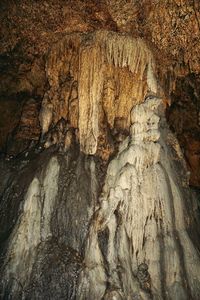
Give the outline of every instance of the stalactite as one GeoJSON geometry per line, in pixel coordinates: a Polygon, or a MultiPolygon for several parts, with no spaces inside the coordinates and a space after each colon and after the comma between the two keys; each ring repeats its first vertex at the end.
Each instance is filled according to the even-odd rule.
{"type": "Polygon", "coordinates": [[[119,68],[127,67],[134,74],[139,74],[139,79],[142,80],[145,74],[145,71],[148,64],[153,62],[153,57],[151,52],[145,43],[142,39],[138,39],[125,35],[120,35],[113,33],[101,32],[101,31],[97,34],[97,38],[101,41],[102,40],[105,46],[106,52],[106,57],[109,64],[113,64],[116,67],[121,67],[119,68]]]}
{"type": "Polygon", "coordinates": [[[79,66],[79,84],[78,88],[79,106],[79,121],[80,143],[82,151],[88,154],[92,154],[96,153],[97,148],[97,144],[99,132],[98,124],[99,114],[99,105],[100,99],[102,95],[103,81],[103,56],[98,45],[87,45],[82,49],[80,49],[79,66]]]}
{"type": "Polygon", "coordinates": [[[160,93],[155,75],[155,65],[153,56],[150,50],[142,39],[136,39],[127,35],[104,31],[96,31],[98,32],[81,35],[76,33],[72,36],[68,36],[54,46],[49,55],[46,69],[51,88],[44,98],[44,109],[42,109],[40,116],[43,133],[47,133],[49,126],[49,115],[47,111],[47,107],[53,107],[53,111],[52,124],[55,126],[58,121],[63,117],[73,127],[75,123],[79,130],[79,135],[81,150],[88,154],[93,154],[97,153],[99,136],[103,134],[99,130],[99,126],[101,106],[104,105],[107,121],[113,127],[115,120],[121,122],[118,127],[124,130],[129,130],[130,122],[129,114],[134,101],[140,102],[144,100],[145,94],[153,94],[160,93]],[[102,103],[102,97],[105,93],[104,89],[108,81],[113,82],[112,85],[117,86],[118,92],[113,91],[117,98],[111,104],[108,93],[102,103]],[[72,106],[73,99],[76,99],[76,107],[72,106]],[[73,98],[73,94],[77,94],[77,98],[73,98]],[[73,89],[76,84],[77,92],[73,89]],[[126,81],[126,85],[120,82],[126,81]],[[115,106],[110,108],[109,104],[115,106]],[[108,111],[113,111],[112,115],[108,111]]]}

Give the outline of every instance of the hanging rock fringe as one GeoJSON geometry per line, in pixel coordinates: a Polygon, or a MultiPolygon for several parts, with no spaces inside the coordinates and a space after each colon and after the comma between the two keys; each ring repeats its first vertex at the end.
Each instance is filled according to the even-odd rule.
{"type": "MultiPolygon", "coordinates": [[[[133,105],[133,98],[143,102],[145,92],[156,94],[158,89],[155,74],[155,65],[152,53],[142,39],[136,39],[129,36],[112,32],[102,31],[97,31],[96,33],[86,34],[76,34],[65,37],[64,39],[53,47],[49,55],[47,66],[47,74],[51,88],[54,92],[60,88],[60,79],[68,74],[68,79],[72,78],[78,82],[77,90],[78,96],[78,116],[77,124],[79,131],[79,135],[81,150],[87,154],[95,154],[98,146],[99,128],[100,117],[99,116],[100,107],[102,104],[102,96],[104,93],[104,85],[109,79],[107,77],[111,69],[125,69],[129,77],[130,84],[127,83],[127,87],[120,87],[120,82],[118,91],[119,105],[116,100],[114,106],[108,109],[114,111],[115,117],[120,119],[129,120],[130,109],[133,105]],[[126,109],[120,109],[120,103],[125,104],[126,109]]],[[[61,117],[68,120],[73,117],[69,116],[70,106],[70,92],[65,92],[64,103],[61,108],[60,97],[50,96],[48,101],[52,103],[54,119],[51,121],[55,124],[61,117]]],[[[50,128],[49,117],[45,113],[44,107],[40,116],[43,133],[48,132],[47,127],[50,128]],[[48,117],[48,122],[43,120],[48,117]]],[[[49,106],[45,100],[43,106],[49,106]]],[[[113,124],[113,121],[108,119],[108,123],[113,124]]],[[[131,123],[125,125],[127,130],[131,123]]],[[[105,111],[108,118],[109,118],[109,112],[105,111]]],[[[110,77],[115,76],[110,73],[110,77]]]]}

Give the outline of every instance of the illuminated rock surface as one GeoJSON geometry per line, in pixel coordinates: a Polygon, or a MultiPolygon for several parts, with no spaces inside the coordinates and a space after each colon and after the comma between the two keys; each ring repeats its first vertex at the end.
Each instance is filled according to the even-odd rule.
{"type": "Polygon", "coordinates": [[[187,209],[187,200],[184,188],[188,179],[185,175],[181,179],[187,181],[182,183],[177,175],[178,167],[184,169],[183,158],[176,154],[178,162],[172,162],[173,152],[179,148],[178,143],[166,127],[166,123],[161,112],[163,105],[162,100],[157,98],[147,98],[144,103],[136,106],[131,113],[132,124],[131,129],[131,135],[123,143],[117,155],[109,164],[98,208],[91,223],[87,240],[84,260],[86,265],[80,276],[78,299],[102,299],[105,295],[105,299],[181,299],[198,298],[200,294],[200,265],[198,248],[194,245],[188,232],[192,215],[187,209]],[[169,142],[173,137],[175,145],[169,142]],[[114,292],[117,296],[112,296],[114,292]]]}
{"type": "Polygon", "coordinates": [[[4,1],[0,3],[1,18],[2,46],[0,50],[0,231],[0,299],[75,299],[79,300],[140,299],[200,299],[200,256],[199,213],[198,202],[200,182],[200,121],[199,7],[198,2],[186,0],[146,1],[64,1],[60,0],[35,2],[28,0],[4,1]]]}
{"type": "MultiPolygon", "coordinates": [[[[107,135],[101,128],[103,119],[107,124],[107,129],[113,130],[116,125],[123,131],[128,131],[130,124],[130,111],[133,105],[144,100],[145,93],[151,93],[156,94],[158,89],[156,80],[154,74],[155,67],[153,57],[149,49],[141,39],[134,39],[126,35],[120,35],[112,32],[100,31],[93,34],[75,34],[67,36],[53,47],[50,52],[47,62],[47,72],[50,85],[50,90],[45,94],[40,115],[40,121],[43,134],[47,133],[51,126],[55,126],[61,119],[65,120],[69,126],[79,130],[79,135],[81,150],[87,154],[94,154],[97,152],[99,135],[107,135]]],[[[105,149],[100,150],[102,155],[108,155],[105,149]]],[[[103,148],[107,147],[108,141],[105,141],[103,148]]],[[[52,139],[49,135],[48,140],[52,139]]],[[[48,147],[51,145],[49,140],[48,147]]]]}

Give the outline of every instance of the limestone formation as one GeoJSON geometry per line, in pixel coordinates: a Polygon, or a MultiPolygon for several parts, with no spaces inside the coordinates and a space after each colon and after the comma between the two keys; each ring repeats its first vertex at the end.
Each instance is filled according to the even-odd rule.
{"type": "MultiPolygon", "coordinates": [[[[57,122],[63,118],[68,123],[70,127],[79,129],[80,149],[87,154],[94,154],[98,152],[99,136],[108,134],[101,131],[102,114],[111,130],[118,126],[118,130],[129,131],[130,121],[130,111],[133,105],[144,100],[145,94],[156,94],[160,92],[155,75],[156,72],[154,59],[152,54],[142,39],[134,39],[127,35],[104,31],[98,31],[91,34],[75,34],[67,36],[57,43],[52,49],[49,54],[46,67],[50,88],[44,98],[40,115],[40,122],[43,134],[47,132],[50,126],[56,126],[57,122]]],[[[106,147],[106,143],[102,146],[106,147]]]]}
{"type": "MultiPolygon", "coordinates": [[[[103,30],[83,33],[77,32],[61,35],[50,48],[46,58],[45,68],[47,80],[41,103],[31,100],[24,107],[21,119],[22,131],[17,131],[19,136],[28,131],[29,127],[38,128],[38,120],[41,126],[41,137],[38,141],[38,130],[33,138],[38,142],[25,148],[13,159],[0,159],[0,295],[0,299],[35,299],[104,300],[155,299],[200,300],[200,242],[197,200],[189,189],[189,174],[183,154],[176,137],[169,129],[166,119],[166,111],[171,100],[169,94],[176,89],[175,82],[171,77],[173,72],[169,73],[168,88],[163,83],[163,75],[148,44],[141,38],[126,33],[103,30]],[[40,113],[36,114],[33,107],[40,108],[40,113]]],[[[127,24],[118,14],[119,13],[109,8],[121,28],[127,24]]],[[[191,144],[193,156],[188,158],[192,169],[199,158],[191,144]]],[[[122,9],[129,15],[130,2],[122,9]]],[[[122,7],[124,2],[119,0],[115,5],[122,7]]],[[[154,17],[153,12],[149,17],[154,17]]],[[[190,65],[195,69],[195,64],[190,65]]]]}
{"type": "Polygon", "coordinates": [[[200,295],[200,258],[198,249],[194,245],[189,233],[192,215],[187,211],[183,185],[177,175],[178,164],[170,160],[174,146],[166,143],[167,136],[171,134],[167,128],[163,113],[163,101],[158,98],[152,97],[146,99],[144,103],[138,105],[131,110],[131,135],[122,144],[118,154],[109,164],[99,206],[92,219],[86,244],[84,261],[85,267],[80,274],[78,292],[78,299],[101,299],[106,298],[113,299],[198,299],[200,295]],[[101,235],[105,238],[103,249],[101,243],[101,235]],[[110,298],[107,294],[113,294],[110,298]]]}
{"type": "MultiPolygon", "coordinates": [[[[67,35],[75,36],[81,34],[89,36],[91,32],[98,30],[107,30],[141,40],[151,48],[155,57],[159,80],[165,92],[167,99],[178,94],[175,106],[182,98],[190,103],[195,102],[195,114],[199,113],[200,93],[199,89],[200,69],[200,41],[199,37],[200,27],[200,2],[196,0],[173,0],[153,1],[113,0],[93,1],[71,0],[67,1],[59,0],[39,1],[26,0],[12,1],[2,0],[0,4],[1,41],[0,58],[0,111],[1,115],[0,130],[0,143],[1,151],[8,153],[7,140],[10,134],[20,122],[21,104],[32,98],[36,98],[40,106],[44,95],[49,90],[48,81],[51,81],[45,69],[45,65],[52,48],[67,35]],[[180,88],[179,83],[189,78],[190,83],[189,88],[185,83],[180,88]],[[187,86],[185,95],[182,91],[187,86]]],[[[100,132],[97,153],[107,160],[116,148],[111,141],[110,136],[100,132]]],[[[78,114],[77,81],[75,80],[72,90],[72,102],[69,107],[70,124],[77,129],[78,114]]],[[[51,92],[58,95],[56,115],[67,115],[68,107],[63,100],[59,102],[69,88],[65,82],[63,90],[60,96],[60,84],[54,84],[56,90],[51,92]]],[[[59,78],[60,83],[70,78],[66,71],[68,64],[63,63],[58,54],[54,71],[57,64],[64,70],[59,78]]],[[[189,140],[193,138],[189,118],[192,113],[188,105],[189,112],[184,125],[184,137],[190,132],[189,140]]],[[[200,186],[197,166],[194,171],[190,167],[192,175],[191,186],[200,186]]],[[[175,122],[185,113],[178,107],[175,122]]],[[[127,122],[117,119],[113,128],[121,126],[127,122]]],[[[179,141],[184,150],[188,151],[182,138],[178,136],[179,141]]],[[[197,125],[197,137],[200,131],[200,126],[197,125]]],[[[122,132],[114,134],[117,139],[117,135],[122,136],[122,132]]],[[[176,133],[180,130],[172,126],[176,133]]],[[[53,127],[59,120],[54,120],[53,127]]],[[[39,134],[33,139],[39,139],[39,134]]],[[[65,47],[61,47],[60,54],[65,47]]],[[[32,140],[31,133],[28,139],[32,140]]],[[[106,114],[111,114],[109,109],[106,114]]],[[[118,100],[118,94],[114,93],[118,100]]],[[[102,111],[99,118],[102,119],[102,111]]],[[[184,123],[180,120],[180,126],[184,123]]],[[[78,59],[78,55],[73,56],[78,59]]]]}
{"type": "Polygon", "coordinates": [[[4,279],[5,285],[3,288],[5,296],[7,287],[7,282],[10,286],[9,294],[15,299],[22,286],[24,290],[31,280],[31,276],[33,265],[35,261],[37,252],[37,248],[42,241],[51,238],[52,235],[50,225],[52,215],[55,204],[58,188],[59,165],[56,157],[53,157],[50,161],[47,167],[45,176],[42,182],[36,176],[32,181],[25,196],[25,197],[22,209],[22,214],[17,223],[10,238],[10,242],[7,251],[7,258],[4,263],[5,267],[2,273],[4,279]]]}
{"type": "MultiPolygon", "coordinates": [[[[19,214],[8,240],[1,270],[3,277],[1,288],[2,299],[11,298],[43,299],[47,297],[58,299],[64,295],[69,299],[199,299],[200,273],[200,264],[198,246],[190,234],[191,230],[195,233],[195,210],[188,191],[188,177],[182,154],[176,139],[166,126],[163,101],[158,97],[152,96],[146,98],[144,102],[133,107],[130,118],[131,122],[130,135],[120,144],[118,153],[111,161],[107,169],[103,187],[99,191],[97,171],[100,165],[91,158],[81,162],[80,158],[73,158],[68,147],[68,157],[62,155],[59,159],[54,155],[34,176],[28,185],[26,194],[18,209],[19,214]],[[55,291],[49,290],[48,275],[53,281],[55,291]],[[91,193],[88,201],[88,186],[91,193]],[[64,279],[65,288],[59,278],[64,279]],[[91,178],[88,182],[88,173],[91,178]]],[[[17,199],[9,188],[3,199],[10,199],[11,203],[17,199]]],[[[1,214],[6,210],[6,200],[1,203],[1,214]]],[[[66,133],[66,140],[70,139],[70,134],[66,133]]],[[[2,183],[6,185],[8,178],[2,183]]]]}

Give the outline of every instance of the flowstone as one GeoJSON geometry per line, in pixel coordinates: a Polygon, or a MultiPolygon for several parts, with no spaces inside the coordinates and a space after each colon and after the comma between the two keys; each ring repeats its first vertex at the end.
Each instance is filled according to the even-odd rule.
{"type": "Polygon", "coordinates": [[[79,276],[78,299],[126,299],[198,299],[200,295],[200,260],[198,248],[196,248],[189,234],[192,220],[192,204],[187,211],[184,183],[178,177],[179,168],[186,171],[181,151],[176,140],[168,130],[164,116],[163,100],[155,97],[149,97],[142,103],[133,108],[131,112],[131,122],[130,135],[122,144],[118,154],[109,164],[101,198],[99,208],[94,215],[90,227],[86,245],[84,262],[86,266],[79,276]],[[165,143],[171,139],[174,145],[165,143]],[[177,157],[178,163],[172,157],[177,157]],[[104,240],[102,249],[102,235],[104,240]]]}

